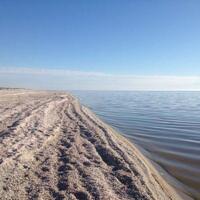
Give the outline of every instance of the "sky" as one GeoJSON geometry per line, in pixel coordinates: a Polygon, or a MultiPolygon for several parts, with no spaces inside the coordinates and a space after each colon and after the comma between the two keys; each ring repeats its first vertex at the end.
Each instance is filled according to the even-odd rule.
{"type": "Polygon", "coordinates": [[[38,89],[55,89],[68,90],[72,89],[110,90],[200,90],[200,0],[194,0],[124,0],[61,0],[57,1],[45,0],[15,0],[11,1],[1,0],[0,5],[0,86],[9,87],[24,87],[38,89]]]}

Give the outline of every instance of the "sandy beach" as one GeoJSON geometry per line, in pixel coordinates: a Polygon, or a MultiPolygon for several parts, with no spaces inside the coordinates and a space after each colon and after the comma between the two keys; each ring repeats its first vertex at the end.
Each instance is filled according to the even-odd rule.
{"type": "Polygon", "coordinates": [[[135,146],[108,125],[103,122],[88,109],[80,104],[77,99],[68,93],[60,92],[37,91],[18,89],[14,90],[2,89],[0,92],[0,183],[0,199],[5,200],[16,199],[40,199],[46,200],[50,199],[89,200],[126,200],[130,199],[143,200],[177,200],[182,199],[170,185],[163,179],[152,165],[140,152],[135,146]]]}

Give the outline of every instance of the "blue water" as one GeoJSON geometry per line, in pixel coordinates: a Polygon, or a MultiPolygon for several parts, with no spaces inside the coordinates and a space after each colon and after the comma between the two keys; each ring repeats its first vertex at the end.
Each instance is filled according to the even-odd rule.
{"type": "Polygon", "coordinates": [[[184,191],[195,198],[200,200],[200,92],[141,92],[119,91],[73,91],[72,93],[80,99],[80,101],[94,111],[98,116],[118,130],[133,142],[143,148],[147,152],[150,159],[157,163],[184,186],[184,191]]]}

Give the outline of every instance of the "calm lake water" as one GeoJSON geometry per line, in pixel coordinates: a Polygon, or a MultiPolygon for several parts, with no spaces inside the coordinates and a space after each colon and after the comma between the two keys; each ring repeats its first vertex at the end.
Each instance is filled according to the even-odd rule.
{"type": "Polygon", "coordinates": [[[94,111],[99,117],[119,131],[127,137],[137,145],[143,148],[146,155],[152,160],[167,171],[171,175],[176,178],[185,192],[196,199],[200,199],[200,92],[140,92],[118,91],[112,92],[104,91],[73,91],[72,93],[80,99],[80,101],[94,111]]]}

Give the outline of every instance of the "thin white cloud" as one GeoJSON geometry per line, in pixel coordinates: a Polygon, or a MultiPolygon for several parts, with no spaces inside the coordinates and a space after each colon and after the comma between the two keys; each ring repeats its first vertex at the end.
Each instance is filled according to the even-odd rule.
{"type": "Polygon", "coordinates": [[[25,74],[42,75],[47,75],[64,76],[68,75],[81,76],[100,76],[104,75],[106,74],[95,72],[86,72],[73,70],[59,69],[51,69],[39,68],[41,69],[35,68],[15,68],[1,67],[0,70],[0,74],[25,74]]]}
{"type": "Polygon", "coordinates": [[[69,90],[73,89],[82,90],[165,90],[200,90],[200,76],[161,76],[157,75],[153,76],[122,75],[116,74],[109,74],[97,72],[89,72],[77,71],[62,69],[52,69],[20,68],[16,68],[0,67],[0,86],[13,87],[25,87],[39,89],[56,89],[69,90]]]}

